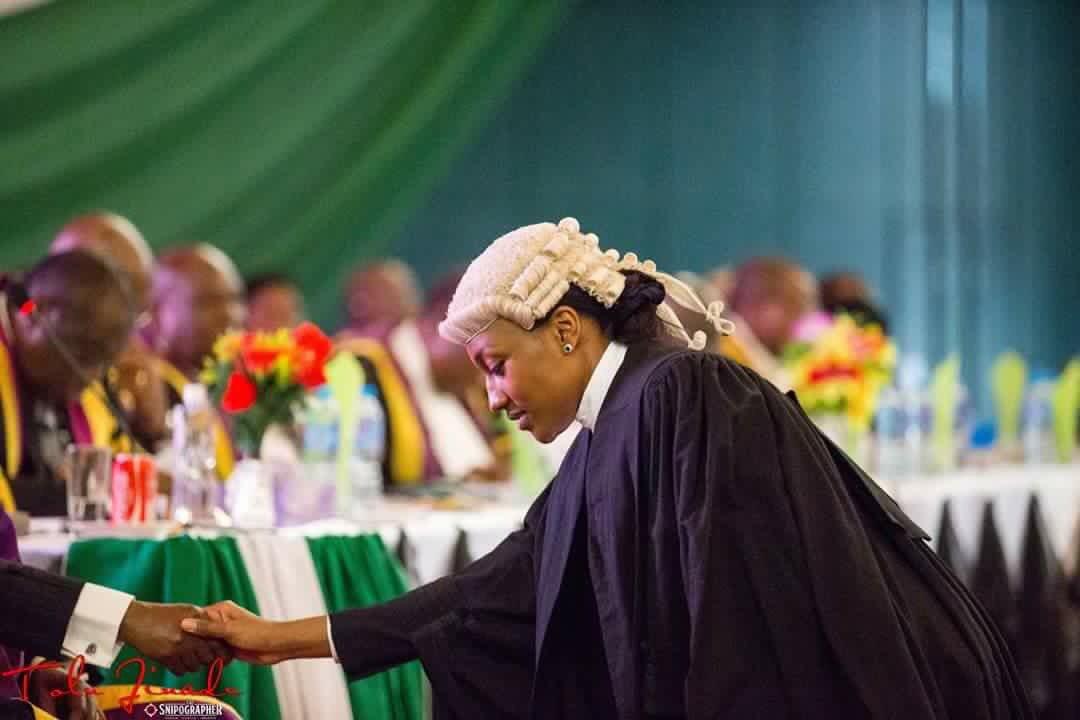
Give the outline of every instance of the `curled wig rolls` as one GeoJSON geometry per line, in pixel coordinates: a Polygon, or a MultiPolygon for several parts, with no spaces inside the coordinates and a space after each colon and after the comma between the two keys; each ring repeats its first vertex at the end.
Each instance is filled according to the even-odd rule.
{"type": "Polygon", "coordinates": [[[662,300],[667,299],[702,314],[720,333],[730,334],[733,330],[732,323],[720,316],[724,305],[717,301],[706,306],[686,284],[668,274],[659,272],[651,260],[640,261],[636,254],[600,249],[598,236],[582,233],[577,219],[565,218],[556,225],[549,223],[525,226],[500,237],[470,264],[457,288],[439,332],[448,341],[464,345],[501,317],[529,331],[559,304],[572,286],[579,288],[605,308],[612,309],[627,287],[627,273],[634,272],[650,277],[656,283],[640,283],[632,289],[625,307],[615,313],[625,321],[638,313],[645,304],[655,304],[657,317],[668,331],[694,349],[703,349],[706,341],[704,332],[698,331],[691,339],[672,309],[662,300]]]}

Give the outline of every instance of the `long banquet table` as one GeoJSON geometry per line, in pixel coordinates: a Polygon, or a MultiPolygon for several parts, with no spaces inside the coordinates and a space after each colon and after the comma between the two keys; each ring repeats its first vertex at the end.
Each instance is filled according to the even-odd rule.
{"type": "MultiPolygon", "coordinates": [[[[19,540],[24,561],[134,592],[149,600],[208,602],[224,598],[214,594],[233,591],[266,616],[275,619],[319,614],[391,598],[411,585],[433,581],[486,553],[520,525],[526,505],[506,500],[468,511],[448,511],[397,501],[381,501],[365,525],[333,520],[300,527],[260,532],[198,532],[170,539],[107,537],[88,539],[53,532],[34,533],[19,540]],[[396,558],[408,575],[395,582],[392,577],[390,557],[396,558]]],[[[999,537],[1005,563],[1003,585],[1015,587],[1020,581],[1022,558],[1034,511],[1056,557],[1063,563],[1075,553],[1080,502],[1080,465],[1008,466],[955,472],[882,483],[914,520],[936,538],[947,514],[954,568],[968,582],[986,539],[988,522],[999,537]]],[[[347,685],[341,670],[330,660],[282,664],[272,669],[272,682],[252,676],[237,680],[254,695],[241,709],[246,718],[305,718],[309,717],[420,718],[420,670],[413,665],[399,672],[347,685]]]]}

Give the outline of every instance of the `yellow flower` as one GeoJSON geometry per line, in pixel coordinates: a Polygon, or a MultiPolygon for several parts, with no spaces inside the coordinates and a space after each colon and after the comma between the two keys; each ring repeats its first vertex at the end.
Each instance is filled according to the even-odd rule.
{"type": "Polygon", "coordinates": [[[291,354],[283,354],[276,359],[271,369],[271,373],[274,379],[275,383],[282,387],[288,386],[292,382],[293,364],[291,354]]]}
{"type": "Polygon", "coordinates": [[[849,316],[838,316],[817,338],[807,351],[790,361],[789,368],[797,395],[808,412],[843,412],[854,429],[868,428],[876,408],[876,402],[882,388],[890,382],[896,359],[896,347],[877,326],[861,327],[849,316]]]}
{"type": "Polygon", "coordinates": [[[232,361],[235,359],[241,348],[243,343],[243,338],[241,334],[236,332],[231,332],[221,335],[215,342],[213,348],[213,355],[221,363],[232,361]]]}

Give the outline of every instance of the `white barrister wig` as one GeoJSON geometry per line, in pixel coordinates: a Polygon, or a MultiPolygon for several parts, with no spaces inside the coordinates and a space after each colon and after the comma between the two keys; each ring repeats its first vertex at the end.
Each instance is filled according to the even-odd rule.
{"type": "MultiPolygon", "coordinates": [[[[504,318],[529,331],[552,311],[572,285],[576,285],[607,308],[612,308],[626,287],[623,271],[638,271],[653,277],[664,286],[668,298],[684,307],[701,312],[718,331],[728,334],[734,329],[731,323],[720,316],[724,304],[715,301],[707,306],[684,282],[658,270],[652,260],[640,261],[633,252],[622,255],[616,250],[601,251],[597,234],[583,234],[576,219],[566,218],[557,224],[543,223],[521,227],[497,239],[469,265],[448,308],[447,317],[439,326],[439,334],[448,341],[463,345],[491,326],[498,318],[504,318]]],[[[672,309],[664,302],[657,307],[657,314],[670,333],[698,351],[705,347],[705,335],[700,330],[691,339],[672,309]]]]}

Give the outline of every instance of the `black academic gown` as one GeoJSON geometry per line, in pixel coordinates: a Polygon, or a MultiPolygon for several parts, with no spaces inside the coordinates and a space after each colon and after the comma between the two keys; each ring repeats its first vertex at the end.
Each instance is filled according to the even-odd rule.
{"type": "Polygon", "coordinates": [[[581,433],[552,483],[529,511],[524,528],[467,569],[382,606],[337,614],[331,619],[334,644],[347,673],[362,676],[419,656],[431,681],[438,716],[449,718],[850,718],[1027,718],[1031,711],[1009,654],[981,607],[928,548],[925,534],[843,454],[823,438],[797,404],[753,372],[716,356],[648,344],[632,346],[600,410],[595,433],[581,433]]]}

